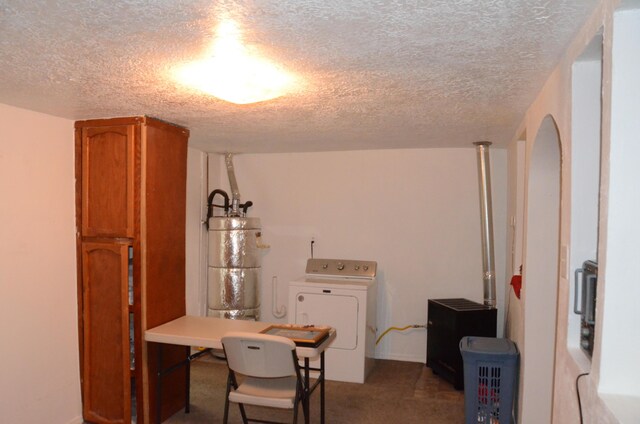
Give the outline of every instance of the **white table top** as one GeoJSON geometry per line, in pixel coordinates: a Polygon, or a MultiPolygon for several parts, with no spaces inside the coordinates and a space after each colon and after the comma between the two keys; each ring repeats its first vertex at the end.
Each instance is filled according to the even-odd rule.
{"type": "MultiPolygon", "coordinates": [[[[226,332],[237,331],[258,333],[273,324],[246,320],[234,320],[211,317],[205,317],[185,315],[172,321],[145,331],[145,341],[188,346],[222,349],[221,339],[226,332]]],[[[297,346],[296,351],[298,357],[312,358],[317,356],[331,344],[336,336],[336,332],[333,328],[328,336],[318,347],[309,347],[297,346]]]]}

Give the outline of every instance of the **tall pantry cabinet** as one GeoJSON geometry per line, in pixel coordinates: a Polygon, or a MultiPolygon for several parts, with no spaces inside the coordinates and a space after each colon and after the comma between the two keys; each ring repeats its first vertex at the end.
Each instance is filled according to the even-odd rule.
{"type": "MultiPolygon", "coordinates": [[[[75,123],[76,173],[76,200],[79,324],[83,414],[85,421],[98,424],[155,422],[157,357],[156,345],[143,342],[144,330],[185,315],[185,216],[187,145],[189,133],[185,128],[147,117],[132,117],[81,121],[75,123]]],[[[184,406],[185,372],[179,370],[165,377],[162,404],[162,419],[166,418],[184,406]]],[[[188,353],[184,347],[168,346],[163,351],[164,368],[184,359],[188,353]]]]}

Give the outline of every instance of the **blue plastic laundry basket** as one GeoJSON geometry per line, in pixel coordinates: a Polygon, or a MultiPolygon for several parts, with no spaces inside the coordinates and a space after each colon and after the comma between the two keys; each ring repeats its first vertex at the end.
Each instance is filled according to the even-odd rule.
{"type": "Polygon", "coordinates": [[[460,351],[463,359],[464,373],[465,403],[465,424],[511,424],[518,363],[518,352],[514,343],[507,339],[468,336],[462,338],[460,342],[460,351]]]}

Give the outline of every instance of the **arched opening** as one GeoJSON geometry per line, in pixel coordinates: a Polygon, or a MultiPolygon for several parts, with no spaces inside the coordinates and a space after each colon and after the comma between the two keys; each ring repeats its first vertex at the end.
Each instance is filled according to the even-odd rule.
{"type": "Polygon", "coordinates": [[[531,150],[529,163],[527,185],[525,251],[523,274],[524,336],[524,345],[521,349],[522,360],[521,383],[521,422],[551,422],[551,417],[557,307],[559,252],[560,195],[561,157],[560,140],[556,124],[551,116],[547,115],[542,122],[531,150]]]}

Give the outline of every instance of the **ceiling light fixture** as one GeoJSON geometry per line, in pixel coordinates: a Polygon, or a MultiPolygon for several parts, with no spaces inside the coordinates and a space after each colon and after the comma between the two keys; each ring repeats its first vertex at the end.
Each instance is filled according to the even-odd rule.
{"type": "Polygon", "coordinates": [[[228,20],[219,25],[208,57],[182,65],[175,70],[174,76],[180,83],[197,89],[223,100],[237,104],[249,104],[273,99],[281,96],[292,90],[295,84],[295,77],[270,61],[252,52],[242,42],[242,34],[235,22],[228,20]]]}

